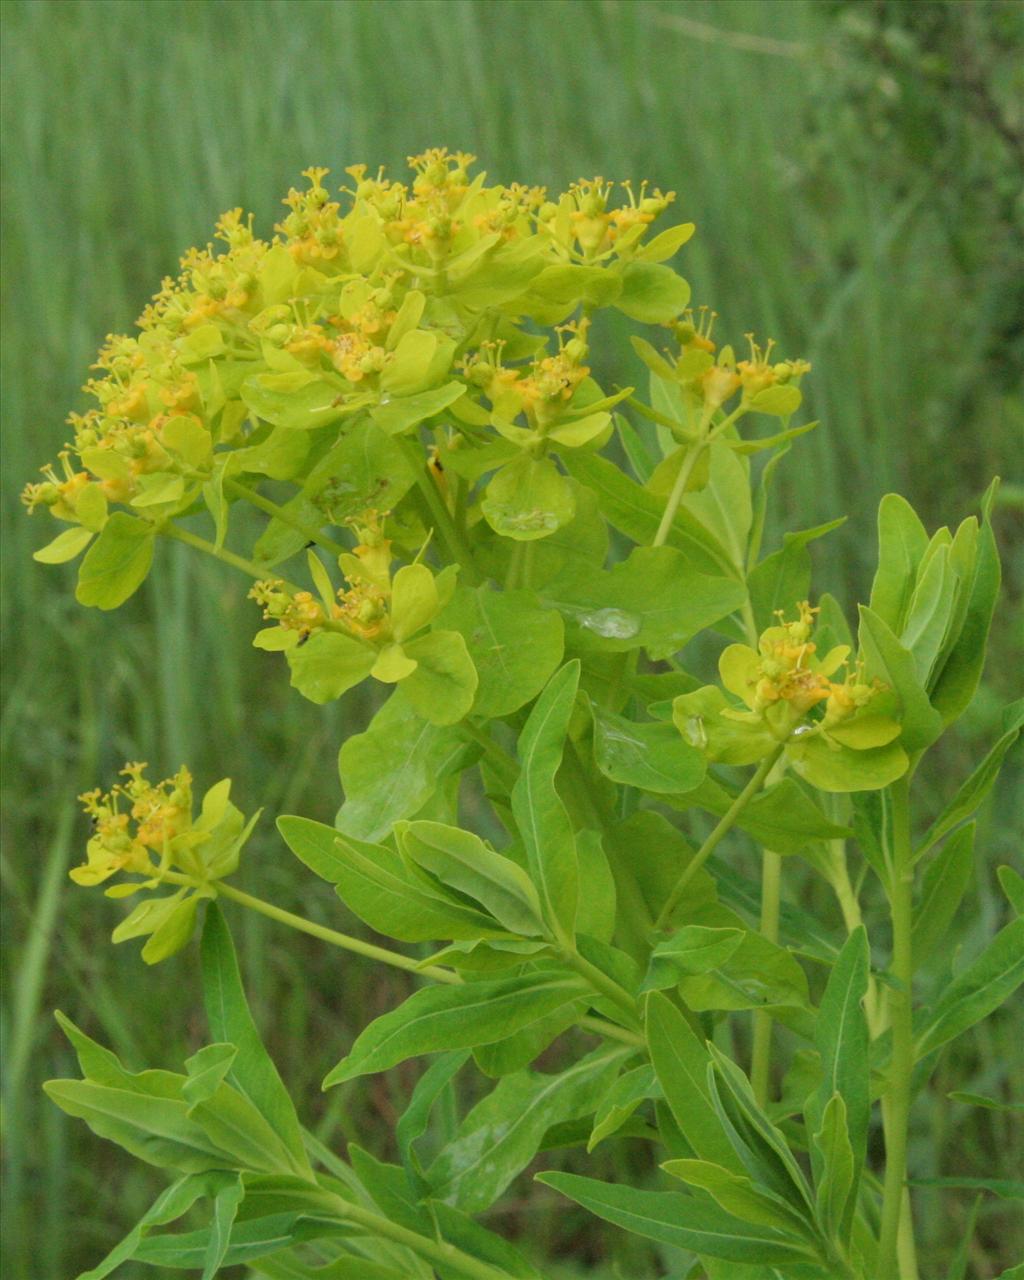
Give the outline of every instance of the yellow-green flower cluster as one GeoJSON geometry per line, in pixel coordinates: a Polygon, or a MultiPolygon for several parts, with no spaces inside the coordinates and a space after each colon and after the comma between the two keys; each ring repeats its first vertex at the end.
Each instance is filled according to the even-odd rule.
{"type": "Polygon", "coordinates": [[[906,766],[906,755],[896,742],[901,732],[889,691],[880,681],[866,681],[861,662],[849,663],[850,646],[836,645],[819,658],[813,635],[816,610],[806,600],[797,606],[797,619],[787,622],[780,610],[778,624],[761,632],[756,649],[745,644],[728,645],[719,658],[721,685],[742,704],[730,703],[717,686],[707,686],[675,699],[674,720],[684,737],[717,762],[738,765],[756,763],[783,744],[786,761],[821,789],[842,791],[874,770],[898,776],[906,766]],[[846,666],[842,679],[832,679],[846,666]]]}
{"type": "MultiPolygon", "coordinates": [[[[678,355],[666,350],[660,353],[642,338],[633,338],[634,348],[655,375],[674,386],[680,409],[680,422],[672,423],[680,440],[694,439],[709,428],[715,415],[721,414],[716,431],[752,412],[787,419],[802,405],[801,380],[812,368],[804,359],[772,360],[774,340],[759,344],[752,333],[747,333],[748,357],[740,360],[730,344],[719,349],[712,335],[717,314],[702,306],[696,312],[689,310],[668,326],[679,343],[678,355]]],[[[734,441],[743,453],[778,442],[776,436],[766,440],[734,441]]]]}
{"type": "Polygon", "coordinates": [[[128,763],[120,773],[125,780],[104,793],[98,787],[79,798],[93,825],[84,863],[68,872],[72,880],[85,887],[102,884],[121,872],[134,878],[115,884],[105,891],[108,897],[123,898],[144,891],[148,895],[113,932],[113,942],[147,936],[142,955],[151,964],[181,949],[192,935],[198,903],[216,894],[216,883],[237,869],[240,853],[259,815],[247,821],[229,799],[231,781],[226,778],[205,792],[198,817],[194,815],[192,776],[184,765],[172,776],[157,783],[146,779],[146,763],[128,763]],[[166,896],[151,896],[151,891],[170,886],[174,892],[166,896]]]}
{"type": "MultiPolygon", "coordinates": [[[[473,156],[436,149],[409,159],[413,178],[406,184],[353,165],[339,201],[325,186],[326,168],[308,168],[306,188],[288,192],[287,213],[268,242],[258,238],[239,208],[218,221],[214,243],[188,252],[140,317],[137,336],[110,335],[85,388],[96,405],[68,419],[75,433],[56,469],[25,489],[24,502],[93,532],[102,529],[112,502],[157,523],[189,509],[218,470],[261,472],[250,450],[276,431],[315,431],[387,405],[382,422],[390,433],[405,432],[441,409],[462,401],[461,423],[479,426],[525,413],[531,426],[573,411],[570,402],[586,378],[584,329],[552,353],[519,322],[563,320],[581,305],[608,305],[631,292],[626,270],[644,254],[647,228],[673,197],[625,189],[626,201],[616,206],[611,182],[581,182],[553,201],[538,187],[487,185],[484,174],[470,175],[473,156]],[[479,375],[497,348],[505,352],[504,380],[517,386],[489,409],[477,404],[485,388],[479,375]],[[433,391],[432,399],[409,405],[409,397],[433,391]],[[477,376],[460,377],[456,362],[477,376]]],[[[679,237],[666,246],[651,245],[650,270],[672,274],[655,263],[678,247],[679,237]]],[[[89,541],[75,537],[43,558],[70,558],[89,541]]],[[[658,319],[670,320],[679,310],[671,304],[658,319]]]]}
{"type": "Polygon", "coordinates": [[[390,539],[384,537],[380,513],[368,512],[356,526],[358,545],[336,558],[347,585],[337,589],[321,560],[310,551],[307,565],[317,592],[289,589],[279,580],[258,581],[249,594],[263,609],[264,619],[275,624],[258,632],[253,642],[257,648],[286,653],[294,686],[316,703],[332,700],[368,676],[387,684],[402,683],[407,696],[425,718],[436,723],[453,723],[469,711],[479,678],[461,633],[441,628],[427,630],[451,598],[455,585],[456,569],[451,565],[436,576],[420,559],[393,571],[390,539]]]}

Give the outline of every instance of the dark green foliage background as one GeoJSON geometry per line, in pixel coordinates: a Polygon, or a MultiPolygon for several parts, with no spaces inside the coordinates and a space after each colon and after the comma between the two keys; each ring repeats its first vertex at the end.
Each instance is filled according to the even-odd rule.
{"type": "MultiPolygon", "coordinates": [[[[845,512],[850,522],[818,552],[819,582],[852,603],[866,586],[878,497],[899,489],[932,525],[967,515],[992,473],[1005,477],[996,523],[1009,572],[988,679],[930,785],[942,797],[996,732],[1000,698],[1015,694],[1013,628],[1019,623],[1021,519],[1022,217],[1022,7],[1012,4],[748,0],[262,0],[8,0],[4,7],[4,559],[5,1185],[7,1275],[61,1280],[93,1261],[141,1211],[159,1181],[43,1102],[39,1082],[70,1067],[48,1011],[58,1004],[134,1064],[175,1064],[203,1035],[191,953],[153,971],[106,939],[121,909],[65,879],[85,840],[74,794],[111,776],[125,758],[149,759],[157,777],[188,760],[202,787],[230,773],[239,805],[330,820],[338,800],[336,748],[369,714],[358,696],[322,712],[290,694],[275,658],[249,648],[256,617],[237,580],[168,546],[140,598],[111,618],[74,604],[71,572],[34,566],[29,556],[49,532],[17,511],[17,490],[63,442],[63,418],[105,332],[125,329],[186,246],[206,239],[219,212],[242,203],[268,233],[286,188],[307,164],[401,163],[407,154],[438,143],[474,151],[495,180],[564,185],[578,176],[647,177],[680,193],[676,211],[699,225],[680,261],[699,301],[714,302],[724,338],[753,328],[814,363],[808,407],[823,424],[783,468],[781,521],[800,528],[845,512]]],[[[328,1143],[356,1137],[386,1156],[402,1073],[320,1097],[320,1075],[355,1030],[398,999],[404,983],[253,919],[236,920],[246,982],[276,1059],[328,1143]]],[[[993,1094],[1022,1083],[1019,1004],[955,1045],[914,1115],[911,1166],[923,1176],[1019,1176],[1021,1139],[1006,1115],[944,1104],[949,1088],[993,1094]]],[[[634,1274],[635,1255],[564,1208],[526,1215],[520,1202],[493,1224],[574,1259],[564,1274],[634,1274]]],[[[982,817],[976,884],[956,942],[969,946],[1001,909],[993,868],[1020,855],[1012,769],[982,817]]],[[[241,883],[317,918],[337,917],[334,897],[299,871],[267,821],[251,846],[241,883]]],[[[964,1236],[972,1193],[953,1190],[922,1197],[923,1274],[945,1275],[964,1236]]],[[[964,1273],[983,1279],[1018,1260],[1009,1204],[987,1198],[964,1273]]],[[[626,360],[599,372],[610,381],[638,376],[626,360]]],[[[628,1167],[594,1170],[628,1181],[628,1167]]]]}

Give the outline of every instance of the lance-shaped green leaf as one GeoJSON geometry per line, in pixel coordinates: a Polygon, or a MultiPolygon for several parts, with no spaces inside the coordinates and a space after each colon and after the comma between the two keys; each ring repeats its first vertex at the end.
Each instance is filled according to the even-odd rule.
{"type": "Polygon", "coordinates": [[[486,585],[474,590],[460,588],[438,618],[438,625],[455,630],[462,635],[471,654],[479,679],[473,706],[474,714],[486,718],[496,718],[510,714],[537,696],[562,659],[565,630],[560,615],[554,610],[539,608],[535,594],[527,591],[497,591],[486,585]]]}
{"type": "Polygon", "coordinates": [[[592,1130],[587,1143],[587,1152],[591,1152],[599,1143],[619,1130],[645,1100],[662,1097],[662,1090],[652,1067],[645,1064],[624,1073],[607,1090],[595,1110],[592,1130]]]}
{"type": "MultiPolygon", "coordinates": [[[[475,1063],[482,1073],[496,1079],[521,1070],[529,1065],[560,1035],[578,1021],[581,1007],[567,1003],[522,1028],[491,1043],[477,1046],[472,1050],[475,1063]]],[[[587,1000],[594,999],[592,991],[587,1000]]]]}
{"type": "Polygon", "coordinates": [[[432,1195],[475,1215],[488,1208],[521,1170],[534,1158],[549,1127],[589,1113],[629,1049],[603,1047],[558,1074],[543,1074],[526,1071],[506,1076],[466,1117],[454,1139],[442,1151],[427,1172],[432,1195]]]}
{"type": "Polygon", "coordinates": [[[163,1191],[128,1234],[94,1267],[79,1274],[77,1280],[104,1280],[123,1263],[132,1259],[144,1238],[152,1228],[177,1221],[202,1197],[209,1194],[211,1187],[216,1187],[218,1180],[237,1182],[237,1175],[212,1173],[207,1175],[189,1175],[178,1180],[163,1191]]]}
{"type": "Polygon", "coordinates": [[[536,889],[524,871],[515,862],[490,848],[474,833],[436,822],[416,821],[396,825],[396,836],[402,853],[446,885],[475,900],[509,932],[534,937],[542,932],[541,908],[536,889]]]}
{"type": "Polygon", "coordinates": [[[1014,869],[1006,865],[1001,865],[997,870],[997,878],[1012,910],[1019,916],[1024,916],[1024,878],[1014,869]]]}
{"type": "Polygon", "coordinates": [[[755,1187],[748,1177],[734,1173],[720,1166],[703,1160],[673,1159],[661,1165],[666,1172],[689,1185],[705,1191],[726,1211],[747,1222],[775,1228],[806,1240],[813,1246],[813,1241],[806,1222],[789,1204],[766,1190],[755,1187]]]}
{"type": "Polygon", "coordinates": [[[938,943],[945,937],[972,877],[974,866],[974,840],[976,823],[967,824],[955,833],[929,864],[924,875],[920,899],[914,911],[912,931],[912,952],[916,966],[923,965],[938,943]]]}
{"type": "Polygon", "coordinates": [[[226,1078],[269,1124],[278,1135],[290,1155],[295,1173],[309,1176],[310,1169],[295,1108],[276,1068],[265,1049],[249,1009],[242,985],[231,935],[217,903],[208,905],[202,940],[201,955],[204,1005],[212,1034],[217,1041],[234,1045],[238,1050],[226,1078]]]}
{"type": "Polygon", "coordinates": [[[44,1084],[44,1090],[54,1103],[68,1114],[84,1120],[94,1133],[115,1143],[142,1160],[157,1166],[192,1173],[221,1168],[230,1163],[231,1156],[215,1144],[200,1125],[189,1117],[189,1106],[180,1098],[150,1095],[96,1083],[90,1080],[52,1080],[44,1084]]]}
{"type": "Polygon", "coordinates": [[[594,748],[597,765],[605,775],[615,781],[657,794],[689,792],[704,780],[707,765],[703,753],[683,739],[674,725],[657,722],[639,723],[592,704],[595,725],[594,748]]]}
{"type": "Polygon", "coordinates": [[[815,1261],[814,1253],[792,1236],[772,1228],[747,1223],[706,1202],[683,1194],[642,1190],[566,1173],[546,1173],[536,1176],[538,1181],[557,1190],[596,1215],[624,1229],[668,1245],[728,1261],[769,1265],[804,1264],[815,1261]]]}
{"type": "MultiPolygon", "coordinates": [[[[822,1080],[818,1090],[809,1100],[805,1112],[811,1134],[825,1128],[825,1111],[835,1093],[843,1099],[848,1142],[854,1159],[850,1203],[851,1212],[865,1158],[870,1114],[869,1033],[863,1003],[867,993],[870,961],[866,932],[860,925],[850,934],[832,969],[820,1005],[815,1027],[815,1042],[821,1056],[822,1080]]],[[[816,1177],[822,1178],[820,1160],[814,1159],[816,1177]]],[[[844,1230],[849,1224],[848,1216],[843,1217],[844,1230]]]]}
{"type": "Polygon", "coordinates": [[[105,524],[102,531],[87,553],[79,568],[76,598],[80,604],[110,610],[117,608],[136,591],[148,575],[153,559],[155,532],[153,523],[116,511],[105,524]]]}
{"type": "Polygon", "coordinates": [[[238,1052],[235,1045],[224,1043],[216,1043],[204,1047],[185,1061],[188,1080],[182,1087],[182,1098],[192,1106],[206,1100],[214,1094],[226,1076],[238,1052]]]}
{"type": "MultiPolygon", "coordinates": [[[[435,1199],[421,1204],[412,1193],[405,1174],[400,1167],[377,1160],[354,1144],[350,1144],[349,1152],[361,1183],[388,1220],[424,1237],[423,1244],[408,1238],[408,1247],[432,1261],[441,1276],[450,1276],[454,1280],[479,1274],[479,1268],[472,1270],[472,1259],[487,1263],[500,1275],[513,1280],[542,1280],[535,1269],[504,1239],[475,1222],[458,1208],[435,1199]],[[470,1257],[461,1259],[453,1250],[445,1250],[443,1261],[439,1258],[437,1244],[442,1243],[457,1247],[470,1257]]],[[[360,1274],[352,1280],[363,1280],[360,1274]]]]}
{"type": "MultiPolygon", "coordinates": [[[[852,834],[850,829],[828,819],[804,788],[793,779],[787,777],[767,788],[751,800],[737,819],[737,826],[765,846],[783,854],[798,854],[814,841],[849,838],[852,834]]],[[[670,799],[668,803],[684,808],[698,806],[722,817],[731,807],[737,796],[709,774],[694,792],[670,799]]]]}
{"type": "MultiPolygon", "coordinates": [[[[308,1214],[296,1210],[268,1214],[236,1221],[232,1228],[230,1243],[221,1261],[221,1267],[245,1265],[288,1246],[314,1240],[351,1235],[351,1227],[339,1218],[332,1220],[324,1216],[315,1191],[311,1191],[311,1201],[308,1214]]],[[[152,1235],[142,1241],[134,1256],[137,1261],[158,1267],[198,1270],[204,1267],[210,1254],[213,1230],[209,1227],[200,1230],[152,1235]]]]}
{"type": "Polygon", "coordinates": [[[487,982],[428,988],[415,993],[398,1008],[375,1020],[359,1035],[350,1053],[325,1077],[324,1088],[370,1073],[380,1072],[412,1056],[474,1046],[490,1044],[525,1027],[569,1003],[585,998],[588,989],[573,975],[551,971],[487,982]]]}
{"type": "Polygon", "coordinates": [[[715,928],[693,925],[680,928],[671,937],[659,942],[652,952],[647,973],[640,988],[641,992],[664,989],[677,985],[681,978],[707,973],[726,963],[744,939],[743,930],[732,928],[715,928]]]}
{"type": "Polygon", "coordinates": [[[878,511],[878,527],[879,549],[878,566],[872,586],[869,604],[873,612],[897,635],[902,631],[920,564],[929,542],[926,530],[909,503],[898,494],[887,494],[881,500],[878,511]]]}
{"type": "Polygon", "coordinates": [[[212,1221],[210,1225],[210,1237],[206,1252],[201,1280],[213,1280],[220,1271],[228,1252],[238,1211],[245,1194],[245,1188],[241,1177],[237,1175],[233,1179],[225,1181],[215,1192],[212,1221]]]}
{"type": "Polygon", "coordinates": [[[997,778],[1006,753],[1017,741],[1024,723],[1024,700],[1012,706],[1006,729],[932,824],[914,855],[920,857],[956,825],[973,814],[989,794],[997,778]]]}
{"type": "Polygon", "coordinates": [[[397,853],[387,846],[365,843],[322,824],[295,815],[278,818],[278,828],[289,847],[305,865],[337,888],[338,895],[352,912],[371,927],[391,937],[410,942],[444,939],[476,939],[504,933],[491,917],[467,903],[453,901],[451,897],[429,887],[410,873],[397,853]]]}
{"type": "Polygon", "coordinates": [[[684,495],[683,505],[726,549],[737,572],[742,573],[752,518],[752,506],[750,494],[749,463],[730,448],[727,442],[719,440],[712,443],[706,451],[709,467],[707,483],[700,488],[684,495]]]}
{"type": "Polygon", "coordinates": [[[189,1116],[199,1124],[212,1142],[229,1156],[226,1165],[270,1174],[291,1173],[297,1166],[295,1159],[270,1123],[249,1100],[230,1085],[222,1082],[208,1093],[189,1104],[189,1116]]]}
{"type": "Polygon", "coordinates": [[[406,1108],[395,1127],[395,1136],[403,1166],[414,1187],[422,1194],[427,1193],[428,1187],[419,1155],[415,1148],[416,1141],[426,1132],[432,1111],[439,1098],[448,1090],[454,1077],[469,1058],[469,1049],[464,1049],[445,1054],[435,1060],[419,1078],[406,1108]]]}
{"type": "Polygon", "coordinates": [[[336,818],[338,829],[362,841],[377,841],[389,833],[395,821],[415,815],[426,805],[444,778],[476,752],[453,727],[435,725],[419,716],[400,688],[379,710],[365,732],[348,737],[339,751],[339,770],[346,799],[336,818]]]}
{"type": "Polygon", "coordinates": [[[827,1234],[844,1242],[848,1241],[855,1203],[855,1195],[859,1171],[850,1140],[845,1102],[839,1093],[834,1093],[821,1113],[820,1126],[812,1138],[812,1151],[815,1157],[816,1172],[816,1209],[819,1221],[827,1234]]]}
{"type": "Polygon", "coordinates": [[[942,719],[932,706],[916,672],[913,656],[899,641],[884,620],[870,608],[861,605],[860,614],[859,642],[861,655],[865,662],[868,675],[882,680],[895,694],[901,705],[901,742],[910,754],[920,751],[931,745],[942,731],[942,719]]]}
{"type": "Polygon", "coordinates": [[[803,1173],[784,1136],[758,1105],[747,1077],[736,1064],[710,1043],[707,1049],[712,1060],[708,1070],[708,1086],[716,1113],[729,1141],[751,1179],[780,1197],[809,1221],[813,1213],[811,1194],[803,1173]]]}
{"type": "Polygon", "coordinates": [[[803,1034],[809,1034],[811,1017],[806,976],[798,961],[787,949],[752,931],[746,931],[732,953],[716,968],[705,973],[678,977],[679,993],[688,1006],[695,1011],[771,1008],[803,1034]]]}
{"type": "Polygon", "coordinates": [[[978,533],[973,571],[961,585],[967,599],[966,609],[956,638],[944,659],[940,654],[939,669],[933,676],[931,686],[931,699],[944,724],[949,724],[965,710],[975,692],[984,666],[988,635],[1000,587],[1001,570],[998,552],[989,517],[991,505],[995,495],[997,480],[990,488],[982,505],[984,521],[978,533]]]}
{"type": "Polygon", "coordinates": [[[716,1113],[707,1080],[710,1060],[706,1044],[700,1040],[689,1024],[667,998],[656,993],[647,997],[646,1032],[652,1063],[666,1101],[683,1135],[698,1156],[741,1174],[745,1171],[730,1143],[716,1113]]]}
{"type": "Polygon", "coordinates": [[[1018,917],[998,933],[983,953],[948,985],[924,1023],[916,1044],[916,1056],[922,1058],[986,1017],[1003,1003],[1024,980],[1024,918],[1018,917]]]}
{"type": "Polygon", "coordinates": [[[786,754],[796,772],[811,785],[827,793],[846,793],[881,789],[902,776],[908,768],[908,755],[899,742],[890,742],[880,746],[856,749],[841,744],[834,739],[816,735],[803,738],[794,738],[787,744],[786,754]]]}
{"type": "Polygon", "coordinates": [[[573,660],[553,676],[535,704],[521,734],[518,746],[521,771],[511,793],[512,811],[525,847],[531,879],[538,891],[546,923],[561,940],[573,939],[578,901],[578,864],[572,823],[555,786],[555,777],[560,766],[579,681],[580,663],[573,660]]]}
{"type": "Polygon", "coordinates": [[[617,893],[614,876],[599,832],[588,828],[577,833],[576,841],[580,883],[586,886],[586,894],[581,894],[577,912],[576,927],[579,934],[586,935],[605,943],[610,942],[615,929],[617,916],[617,893]]]}
{"type": "Polygon", "coordinates": [[[950,547],[942,544],[921,570],[907,609],[907,618],[899,637],[901,644],[911,652],[919,681],[925,688],[929,688],[933,669],[948,632],[959,592],[957,577],[950,565],[950,547]]]}
{"type": "Polygon", "coordinates": [[[241,388],[241,397],[253,415],[275,426],[293,430],[314,430],[338,420],[359,408],[350,401],[344,404],[346,385],[340,377],[325,378],[306,369],[287,372],[264,372],[246,379],[241,388]]]}

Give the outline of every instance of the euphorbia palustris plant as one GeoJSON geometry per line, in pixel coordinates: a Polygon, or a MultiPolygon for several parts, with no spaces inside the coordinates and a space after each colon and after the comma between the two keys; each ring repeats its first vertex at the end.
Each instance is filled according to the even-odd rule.
{"type": "Polygon", "coordinates": [[[177,1072],[132,1072],[62,1016],[84,1076],[46,1086],[55,1103],[174,1180],[91,1278],[134,1260],[214,1273],[236,1262],[265,1277],[536,1278],[546,1262],[477,1222],[542,1150],[550,1170],[537,1178],[602,1219],[648,1239],[692,1277],[915,1277],[907,1116],[943,1045],[997,1009],[1024,972],[1024,884],[1003,869],[1010,921],[926,1003],[918,1002],[914,972],[951,963],[938,945],[968,883],[976,810],[1021,724],[1020,706],[1007,710],[1005,731],[938,815],[912,808],[915,771],[976,690],[1000,579],[987,494],[977,517],[930,535],[901,497],[882,499],[875,583],[856,615],[812,583],[808,547],[839,520],[763,545],[772,476],[797,437],[806,364],[753,341],[740,359],[668,262],[692,235],[692,223],[656,227],[674,196],[593,179],[557,195],[470,175],[472,157],[436,150],[415,158],[405,184],[354,166],[338,201],[314,168],[270,241],[235,209],[217,223],[218,247],[189,251],[128,336],[108,339],[69,446],[24,497],[62,525],[37,560],[81,559],[76,595],[82,605],[113,610],[137,590],[166,538],[230,565],[253,600],[254,641],[302,696],[324,704],[368,680],[378,710],[340,745],[341,805],[333,828],[295,815],[278,818],[282,852],[337,889],[339,930],[313,923],[236,887],[240,853],[252,828],[216,780],[196,809],[188,770],[156,784],[134,763],[110,792],[82,797],[95,828],[74,881],[137,900],[113,940],[141,938],[150,964],[179,952],[202,921],[202,977],[211,1041],[177,1072]],[[246,908],[413,977],[410,997],[344,1043],[321,1045],[327,1088],[426,1057],[395,1136],[401,1163],[327,1151],[309,1136],[251,1021],[223,909],[246,908]],[[600,386],[610,310],[632,320],[646,388],[600,386]],[[824,919],[781,904],[783,867],[800,857],[835,894],[824,919]],[[647,1148],[633,1185],[585,1176],[587,1152],[629,1139],[647,1148]],[[861,899],[871,880],[881,886],[892,921],[862,920],[861,899]],[[204,1197],[212,1202],[208,1227],[165,1230],[204,1197]],[[241,503],[266,517],[252,546],[231,516],[241,503]],[[440,1101],[465,1113],[434,1142],[429,1115],[440,1101]],[[463,1084],[475,1072],[494,1082],[467,1111],[463,1084]],[[392,949],[364,939],[359,922],[406,945],[392,949]]]}

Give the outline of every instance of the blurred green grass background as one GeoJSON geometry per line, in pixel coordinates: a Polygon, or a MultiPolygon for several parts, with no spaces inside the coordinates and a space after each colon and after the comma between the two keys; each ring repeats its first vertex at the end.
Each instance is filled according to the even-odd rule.
{"type": "MultiPolygon", "coordinates": [[[[367,714],[357,699],[324,712],[291,697],[276,667],[250,648],[253,614],[233,579],[169,546],[141,596],[112,618],[75,605],[70,572],[33,565],[30,552],[49,536],[43,518],[23,519],[16,493],[64,441],[63,421],[103,335],[126,329],[185,247],[206,240],[220,211],[241,203],[268,234],[284,193],[306,164],[402,166],[406,155],[437,144],[473,151],[494,179],[562,186],[580,176],[645,177],[680,194],[675,210],[699,229],[679,259],[695,295],[721,312],[719,335],[774,335],[783,354],[811,358],[810,410],[823,424],[785,464],[779,523],[801,528],[845,512],[817,585],[853,602],[867,585],[878,497],[900,489],[932,526],[966,516],[993,473],[1005,477],[997,528],[1010,570],[987,682],[929,784],[941,796],[996,731],[999,703],[1019,682],[1010,635],[1020,618],[1022,286],[1022,6],[866,0],[145,0],[4,0],[3,129],[4,724],[3,729],[5,1275],[14,1280],[64,1280],[95,1260],[144,1208],[160,1180],[43,1103],[39,1082],[72,1067],[48,1013],[58,1005],[136,1064],[174,1065],[203,1035],[191,957],[147,972],[134,949],[109,947],[117,906],[66,881],[85,839],[73,797],[133,758],[149,759],[158,777],[187,760],[202,786],[230,773],[240,806],[330,819],[338,800],[336,746],[367,714]]],[[[328,954],[255,918],[236,921],[247,984],[278,1061],[328,1143],[359,1136],[380,1153],[398,1101],[380,1081],[369,1096],[317,1091],[324,1064],[349,1032],[395,999],[401,981],[328,954]]],[[[935,1104],[949,1088],[996,1092],[1020,1066],[1018,1010],[959,1043],[915,1116],[913,1163],[920,1175],[1019,1176],[1020,1138],[1001,1114],[935,1104]]],[[[1018,1259],[1010,1204],[987,1196],[961,1270],[956,1270],[972,1193],[952,1190],[922,1198],[923,1275],[987,1278],[1018,1259]]],[[[494,1225],[577,1259],[581,1275],[636,1275],[630,1256],[565,1212],[526,1216],[520,1204],[494,1225]]],[[[984,814],[977,880],[963,941],[989,930],[1001,909],[993,867],[1017,856],[1019,817],[1008,785],[984,814]]],[[[244,884],[326,920],[338,905],[293,869],[267,820],[249,852],[244,884]]]]}

